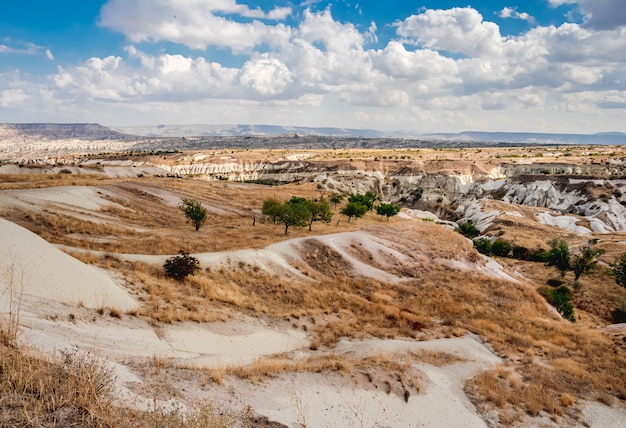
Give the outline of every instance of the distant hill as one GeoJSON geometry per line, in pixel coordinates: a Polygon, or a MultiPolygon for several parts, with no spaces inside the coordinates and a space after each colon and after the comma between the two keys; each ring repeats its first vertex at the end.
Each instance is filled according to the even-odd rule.
{"type": "Polygon", "coordinates": [[[594,134],[521,133],[468,131],[459,133],[440,133],[424,134],[405,132],[386,132],[368,129],[263,125],[212,125],[200,124],[121,127],[114,129],[94,123],[9,123],[0,125],[0,140],[17,138],[27,140],[37,139],[52,140],[78,139],[85,141],[132,141],[141,140],[146,137],[153,138],[167,138],[178,139],[184,137],[203,137],[207,138],[234,137],[244,138],[253,137],[269,138],[278,137],[287,138],[291,136],[312,137],[325,137],[397,140],[386,142],[392,145],[406,145],[410,139],[439,144],[444,142],[469,144],[478,143],[490,145],[503,143],[508,144],[536,145],[557,144],[602,145],[626,145],[626,133],[614,132],[606,132],[594,134]]]}
{"type": "Polygon", "coordinates": [[[545,133],[521,133],[499,132],[487,132],[468,131],[459,133],[447,133],[422,135],[420,138],[432,140],[449,141],[484,142],[496,143],[501,142],[512,143],[516,143],[528,145],[539,144],[553,144],[606,145],[619,145],[626,144],[626,133],[615,132],[611,132],[591,134],[567,134],[545,133]]]}
{"type": "Polygon", "coordinates": [[[141,126],[118,128],[119,130],[130,134],[154,137],[213,137],[274,136],[294,134],[302,136],[327,136],[361,138],[392,138],[447,141],[495,143],[544,144],[594,144],[613,145],[626,144],[626,133],[612,132],[592,134],[522,133],[469,131],[458,133],[444,133],[422,134],[415,132],[386,132],[368,129],[335,128],[331,127],[310,127],[263,125],[214,125],[193,124],[189,125],[173,125],[141,126]]]}
{"type": "Polygon", "coordinates": [[[274,125],[219,125],[192,124],[188,125],[168,125],[121,127],[116,129],[131,134],[152,137],[217,137],[222,136],[226,137],[247,136],[274,136],[294,134],[305,136],[317,135],[324,136],[378,138],[387,136],[385,132],[367,129],[359,129],[324,127],[278,126],[274,125]]]}
{"type": "Polygon", "coordinates": [[[18,135],[25,138],[39,138],[51,140],[79,139],[82,140],[128,140],[136,139],[136,137],[106,127],[95,123],[68,123],[64,124],[58,123],[6,123],[0,125],[0,137],[9,135],[14,136],[18,135]]]}

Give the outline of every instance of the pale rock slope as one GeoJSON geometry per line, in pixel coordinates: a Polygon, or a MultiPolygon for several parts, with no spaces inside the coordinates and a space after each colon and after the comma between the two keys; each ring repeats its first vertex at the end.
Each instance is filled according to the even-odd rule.
{"type": "MultiPolygon", "coordinates": [[[[81,262],[64,253],[33,233],[15,224],[0,218],[0,235],[2,242],[0,249],[0,268],[3,272],[12,271],[16,274],[23,272],[23,281],[18,281],[24,295],[40,297],[73,306],[81,305],[88,308],[110,308],[125,312],[137,309],[138,304],[123,287],[117,284],[104,272],[81,262]]],[[[8,293],[6,292],[8,279],[6,273],[0,279],[2,293],[0,300],[3,307],[7,304],[8,293]]]]}

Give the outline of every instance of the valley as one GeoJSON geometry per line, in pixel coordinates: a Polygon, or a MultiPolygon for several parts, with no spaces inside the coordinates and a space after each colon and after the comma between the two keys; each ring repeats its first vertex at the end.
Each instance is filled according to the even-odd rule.
{"type": "MultiPolygon", "coordinates": [[[[624,152],[621,146],[567,146],[347,149],[246,149],[119,151],[96,152],[80,145],[70,153],[33,153],[0,164],[0,204],[3,272],[22,272],[17,343],[37,348],[45,360],[57,353],[99,356],[114,376],[112,407],[129,409],[123,422],[96,413],[68,405],[35,415],[41,420],[146,426],[146,418],[174,418],[169,410],[189,415],[188,422],[209,408],[216,426],[459,426],[617,426],[625,419],[626,331],[619,318],[626,292],[608,272],[609,264],[625,253],[624,152]],[[372,212],[350,222],[340,211],[346,200],[332,207],[332,221],[288,230],[264,218],[261,208],[267,197],[284,201],[294,196],[314,199],[369,192],[403,209],[388,221],[372,212]],[[603,250],[596,270],[582,276],[576,288],[571,271],[562,278],[557,270],[537,261],[479,254],[472,241],[454,230],[458,224],[471,219],[482,237],[530,250],[547,249],[549,239],[564,239],[573,252],[589,244],[603,250]],[[576,322],[565,321],[538,290],[555,278],[571,289],[576,322]],[[181,282],[165,277],[162,264],[181,249],[198,258],[200,270],[181,282]],[[208,219],[197,232],[177,208],[183,198],[194,198],[207,209],[208,219]]],[[[14,294],[5,292],[1,299],[5,314],[13,314],[14,294]]],[[[19,414],[5,411],[6,422],[19,420],[19,414]]]]}

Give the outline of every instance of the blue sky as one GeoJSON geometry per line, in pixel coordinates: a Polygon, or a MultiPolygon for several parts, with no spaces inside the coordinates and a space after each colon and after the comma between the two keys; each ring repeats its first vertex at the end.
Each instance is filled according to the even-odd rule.
{"type": "Polygon", "coordinates": [[[202,123],[215,124],[262,124],[364,128],[426,132],[452,132],[466,130],[560,132],[626,131],[626,9],[624,0],[430,1],[367,1],[135,0],[23,0],[0,4],[0,122],[96,122],[111,126],[202,123]]]}

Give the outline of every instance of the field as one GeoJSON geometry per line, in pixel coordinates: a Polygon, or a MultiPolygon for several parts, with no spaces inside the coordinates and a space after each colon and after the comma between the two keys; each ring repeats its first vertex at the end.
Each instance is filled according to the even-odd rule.
{"type": "MultiPolygon", "coordinates": [[[[591,242],[604,251],[597,269],[583,276],[574,288],[572,272],[561,279],[574,290],[575,322],[565,321],[537,290],[560,274],[540,262],[480,255],[469,240],[442,222],[428,221],[407,208],[387,221],[373,212],[350,222],[339,211],[346,201],[333,207],[333,221],[288,230],[262,217],[261,206],[268,197],[286,200],[294,196],[316,199],[340,190],[332,180],[305,180],[274,186],[189,175],[159,176],[100,169],[72,166],[69,158],[55,166],[17,167],[0,176],[0,218],[3,234],[3,322],[0,355],[0,425],[39,426],[297,426],[442,426],[617,426],[626,419],[626,330],[614,320],[615,312],[626,299],[626,292],[607,272],[610,263],[626,251],[624,232],[581,234],[537,221],[538,209],[491,200],[482,201],[483,210],[516,211],[520,216],[499,216],[485,232],[530,249],[547,246],[550,238],[565,238],[573,249],[591,242]],[[182,249],[198,258],[201,270],[180,282],[164,276],[163,262],[182,249]],[[207,220],[197,232],[177,207],[183,198],[197,199],[208,211],[207,220]],[[77,259],[83,265],[80,276],[69,273],[77,259]]],[[[179,165],[215,159],[215,164],[305,158],[366,172],[374,164],[449,174],[489,173],[505,161],[523,165],[541,162],[591,166],[615,158],[614,149],[582,148],[576,151],[553,148],[506,149],[268,152],[243,151],[169,154],[160,158],[161,164],[179,165]]],[[[455,209],[433,199],[440,213],[455,209]]],[[[155,154],[140,159],[155,164],[155,154]]],[[[104,164],[115,156],[101,157],[104,164]]]]}

